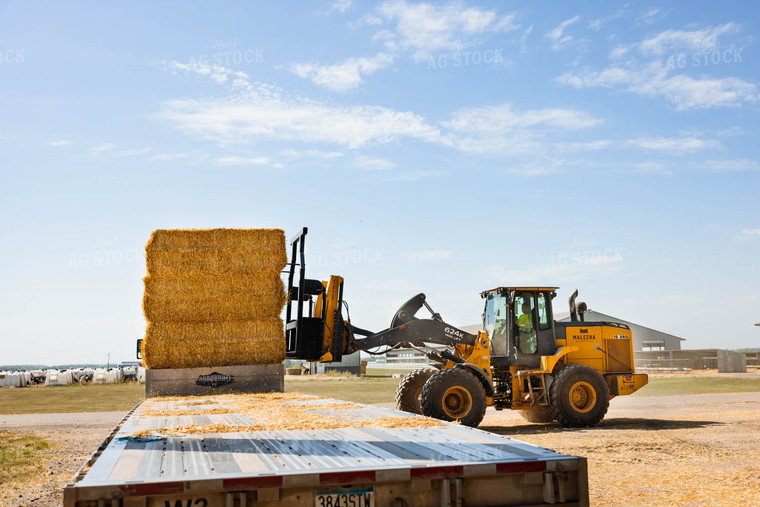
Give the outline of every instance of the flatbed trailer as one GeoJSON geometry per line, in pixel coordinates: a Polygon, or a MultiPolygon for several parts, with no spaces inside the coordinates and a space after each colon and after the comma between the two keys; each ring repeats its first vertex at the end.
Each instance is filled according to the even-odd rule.
{"type": "MultiPolygon", "coordinates": [[[[358,507],[492,506],[499,505],[589,505],[586,458],[564,455],[527,443],[456,424],[436,421],[436,426],[414,427],[414,418],[423,417],[376,406],[355,404],[341,410],[320,410],[320,404],[336,407],[340,400],[315,398],[302,401],[314,415],[323,412],[351,421],[352,426],[332,429],[278,430],[278,421],[269,421],[270,430],[172,435],[172,428],[184,425],[224,425],[228,428],[260,427],[261,421],[237,412],[196,414],[164,415],[190,403],[177,397],[166,400],[150,399],[151,413],[141,403],[128,413],[77,474],[74,482],[63,489],[65,507],[219,507],[275,506],[358,507]],[[382,418],[410,418],[409,424],[402,427],[373,427],[373,421],[382,418]],[[159,434],[142,438],[147,429],[159,434]]],[[[224,406],[210,396],[202,407],[224,406]]]]}

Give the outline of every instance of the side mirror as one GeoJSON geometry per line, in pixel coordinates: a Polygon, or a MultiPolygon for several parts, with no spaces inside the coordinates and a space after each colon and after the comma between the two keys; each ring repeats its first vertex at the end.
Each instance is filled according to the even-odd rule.
{"type": "Polygon", "coordinates": [[[138,339],[136,343],[136,358],[138,359],[142,359],[141,348],[141,344],[142,346],[143,339],[138,339]]]}

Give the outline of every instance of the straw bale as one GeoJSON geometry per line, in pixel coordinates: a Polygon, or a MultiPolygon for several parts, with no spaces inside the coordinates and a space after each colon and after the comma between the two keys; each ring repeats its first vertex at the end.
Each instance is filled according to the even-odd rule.
{"type": "Polygon", "coordinates": [[[266,319],[251,321],[233,321],[198,323],[180,322],[151,322],[148,326],[146,332],[147,338],[163,339],[170,340],[187,339],[208,340],[216,342],[224,340],[278,338],[284,341],[284,334],[283,321],[278,316],[266,319]]]}
{"type": "Polygon", "coordinates": [[[143,356],[147,368],[178,368],[250,364],[270,364],[282,361],[286,352],[282,321],[279,317],[286,298],[281,272],[287,261],[284,233],[281,229],[210,229],[206,230],[154,230],[146,247],[148,275],[145,279],[144,312],[149,324],[143,344],[143,356]]]}
{"type": "Polygon", "coordinates": [[[153,232],[145,250],[150,253],[161,250],[184,251],[192,251],[202,249],[237,249],[276,252],[285,250],[285,240],[284,231],[280,229],[232,229],[219,228],[215,229],[174,229],[168,230],[160,229],[153,232]]]}
{"type": "Polygon", "coordinates": [[[156,250],[147,252],[146,260],[148,274],[152,276],[187,276],[237,274],[255,274],[263,272],[281,272],[287,263],[287,252],[283,249],[275,251],[260,251],[237,249],[201,249],[189,251],[156,250]]]}
{"type": "Polygon", "coordinates": [[[214,276],[210,275],[196,276],[191,277],[173,276],[164,277],[148,276],[144,278],[145,288],[145,293],[158,298],[164,298],[182,295],[188,295],[208,297],[215,297],[242,293],[266,296],[284,294],[284,285],[279,272],[263,272],[252,274],[218,275],[214,276]]]}
{"type": "Polygon", "coordinates": [[[201,323],[231,321],[246,321],[267,319],[279,316],[285,301],[285,294],[284,290],[275,292],[270,296],[262,296],[251,293],[235,294],[217,297],[208,297],[189,295],[179,295],[172,297],[157,297],[146,291],[143,300],[143,308],[146,319],[150,322],[190,322],[201,323]]]}
{"type": "Polygon", "coordinates": [[[259,364],[271,364],[281,362],[285,357],[285,342],[282,320],[278,317],[255,321],[232,321],[199,323],[179,322],[151,322],[147,328],[142,353],[148,368],[184,368],[210,366],[259,364]]]}
{"type": "Polygon", "coordinates": [[[154,231],[146,247],[146,255],[148,274],[155,276],[188,276],[208,274],[247,274],[265,272],[280,272],[287,263],[284,232],[279,229],[224,229],[190,230],[176,229],[178,230],[158,230],[154,231]]]}

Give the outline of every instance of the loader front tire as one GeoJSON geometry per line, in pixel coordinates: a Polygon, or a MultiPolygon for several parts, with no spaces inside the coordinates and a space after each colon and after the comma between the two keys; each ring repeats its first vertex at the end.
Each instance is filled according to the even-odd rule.
{"type": "Polygon", "coordinates": [[[541,407],[539,408],[523,410],[518,410],[519,414],[526,420],[532,423],[549,423],[554,421],[554,417],[549,407],[541,407]]]}
{"type": "Polygon", "coordinates": [[[464,369],[450,368],[436,373],[429,379],[423,388],[420,399],[422,412],[424,415],[446,421],[458,421],[465,426],[476,427],[482,420],[486,410],[487,402],[485,390],[479,379],[464,369]]]}
{"type": "Polygon", "coordinates": [[[609,406],[609,393],[607,385],[602,375],[592,368],[584,365],[571,365],[563,367],[554,378],[550,391],[550,404],[552,415],[563,427],[582,427],[593,426],[603,419],[609,406]]]}
{"type": "Polygon", "coordinates": [[[396,390],[395,395],[396,409],[415,414],[421,414],[420,398],[422,390],[425,384],[438,370],[430,368],[420,368],[412,371],[403,377],[396,390]]]}

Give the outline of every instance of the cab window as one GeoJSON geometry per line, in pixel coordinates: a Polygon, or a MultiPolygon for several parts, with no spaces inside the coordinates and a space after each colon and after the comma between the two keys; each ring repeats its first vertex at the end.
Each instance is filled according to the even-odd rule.
{"type": "Polygon", "coordinates": [[[534,318],[535,312],[535,304],[534,293],[530,292],[522,292],[515,295],[513,308],[515,319],[514,324],[517,331],[517,346],[520,351],[525,354],[530,354],[535,353],[537,349],[536,332],[536,323],[534,318]]]}
{"type": "Polygon", "coordinates": [[[483,316],[484,326],[490,337],[491,351],[492,355],[499,356],[503,356],[507,354],[507,345],[508,309],[506,305],[507,300],[505,295],[494,295],[487,300],[483,316]]]}
{"type": "Polygon", "coordinates": [[[491,337],[492,335],[494,326],[495,314],[495,303],[497,298],[492,296],[487,297],[483,317],[483,330],[484,328],[491,337]]]}
{"type": "Polygon", "coordinates": [[[547,306],[547,302],[544,293],[538,293],[538,303],[539,325],[539,330],[546,330],[551,328],[551,323],[549,319],[548,311],[547,306]]]}

